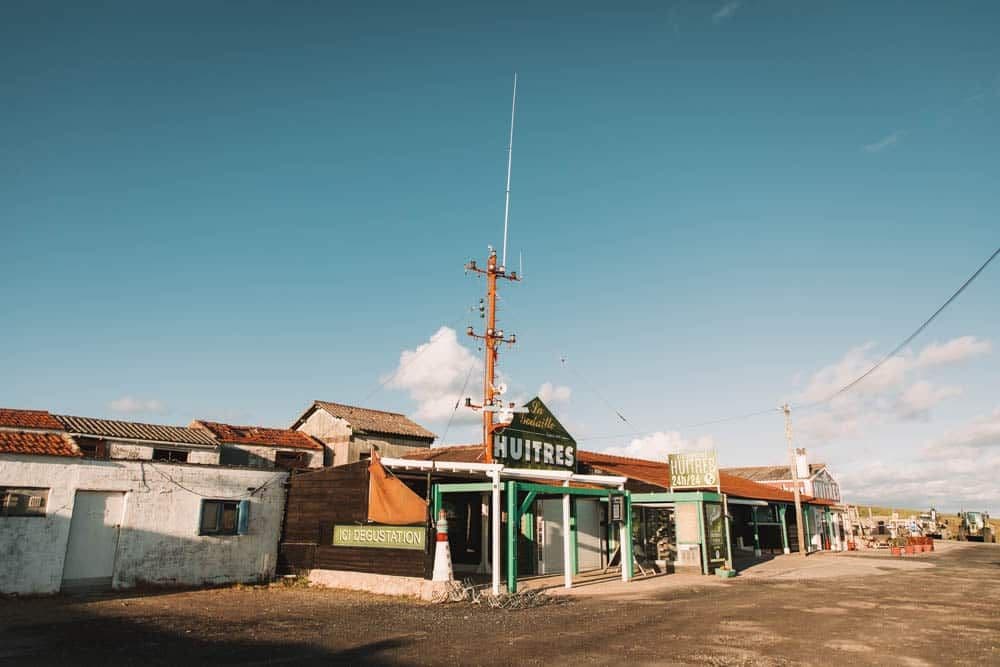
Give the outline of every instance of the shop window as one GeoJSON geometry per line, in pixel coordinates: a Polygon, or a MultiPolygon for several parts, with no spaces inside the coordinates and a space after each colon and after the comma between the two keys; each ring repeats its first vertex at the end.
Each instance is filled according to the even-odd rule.
{"type": "Polygon", "coordinates": [[[187,462],[189,453],[186,451],[169,449],[154,449],[153,451],[152,460],[157,461],[180,462],[187,462]]]}
{"type": "Polygon", "coordinates": [[[46,512],[49,489],[45,488],[20,488],[0,487],[0,516],[17,517],[44,517],[46,512]]]}
{"type": "Polygon", "coordinates": [[[249,502],[245,500],[238,501],[232,500],[213,500],[207,499],[202,501],[199,535],[240,535],[248,533],[249,511],[249,502]]]}

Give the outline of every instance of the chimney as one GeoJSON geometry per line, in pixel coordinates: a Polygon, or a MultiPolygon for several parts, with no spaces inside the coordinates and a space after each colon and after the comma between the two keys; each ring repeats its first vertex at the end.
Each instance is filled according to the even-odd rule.
{"type": "Polygon", "coordinates": [[[798,479],[808,479],[810,475],[809,472],[809,466],[807,456],[807,450],[804,448],[796,448],[795,451],[796,471],[798,479]]]}

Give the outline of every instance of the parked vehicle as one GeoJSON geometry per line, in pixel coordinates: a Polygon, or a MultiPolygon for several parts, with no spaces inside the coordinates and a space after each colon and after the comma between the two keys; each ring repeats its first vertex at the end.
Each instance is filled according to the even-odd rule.
{"type": "Polygon", "coordinates": [[[989,515],[985,512],[971,512],[961,511],[959,515],[960,524],[958,534],[958,540],[963,541],[988,542],[995,542],[996,538],[989,522],[989,515]]]}

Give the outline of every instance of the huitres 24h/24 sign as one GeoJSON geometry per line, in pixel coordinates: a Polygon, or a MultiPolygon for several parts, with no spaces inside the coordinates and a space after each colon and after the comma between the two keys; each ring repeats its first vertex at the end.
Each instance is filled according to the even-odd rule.
{"type": "Polygon", "coordinates": [[[670,470],[672,490],[718,487],[719,481],[719,474],[716,453],[714,449],[709,451],[678,454],[670,454],[668,458],[670,470]]]}
{"type": "Polygon", "coordinates": [[[526,404],[527,411],[515,414],[510,424],[495,431],[493,437],[493,457],[496,462],[514,468],[544,469],[570,471],[575,472],[577,468],[577,446],[575,440],[537,396],[526,404]]]}

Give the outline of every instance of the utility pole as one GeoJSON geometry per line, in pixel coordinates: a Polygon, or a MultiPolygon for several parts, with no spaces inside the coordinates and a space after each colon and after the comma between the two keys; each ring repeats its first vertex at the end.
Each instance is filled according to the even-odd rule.
{"type": "Polygon", "coordinates": [[[785,429],[786,439],[789,451],[791,477],[793,484],[797,533],[800,555],[804,557],[808,552],[805,537],[804,525],[796,457],[795,449],[793,448],[791,418],[791,411],[790,407],[787,403],[782,406],[785,417],[785,429]]]}
{"type": "Polygon", "coordinates": [[[474,405],[468,397],[465,403],[467,407],[482,409],[483,415],[483,444],[486,463],[493,463],[492,433],[494,428],[494,413],[500,411],[502,407],[498,398],[499,393],[494,385],[495,369],[499,346],[504,343],[512,345],[516,343],[516,334],[511,334],[509,338],[505,338],[503,330],[496,328],[496,314],[497,282],[498,278],[514,281],[520,280],[516,272],[507,273],[504,266],[498,265],[496,250],[490,247],[487,268],[483,269],[477,266],[475,260],[470,260],[465,266],[466,271],[485,274],[487,282],[487,294],[484,314],[482,304],[480,309],[486,320],[486,330],[481,334],[475,333],[473,327],[469,326],[466,333],[471,337],[483,340],[484,352],[484,392],[482,405],[474,405]]]}

